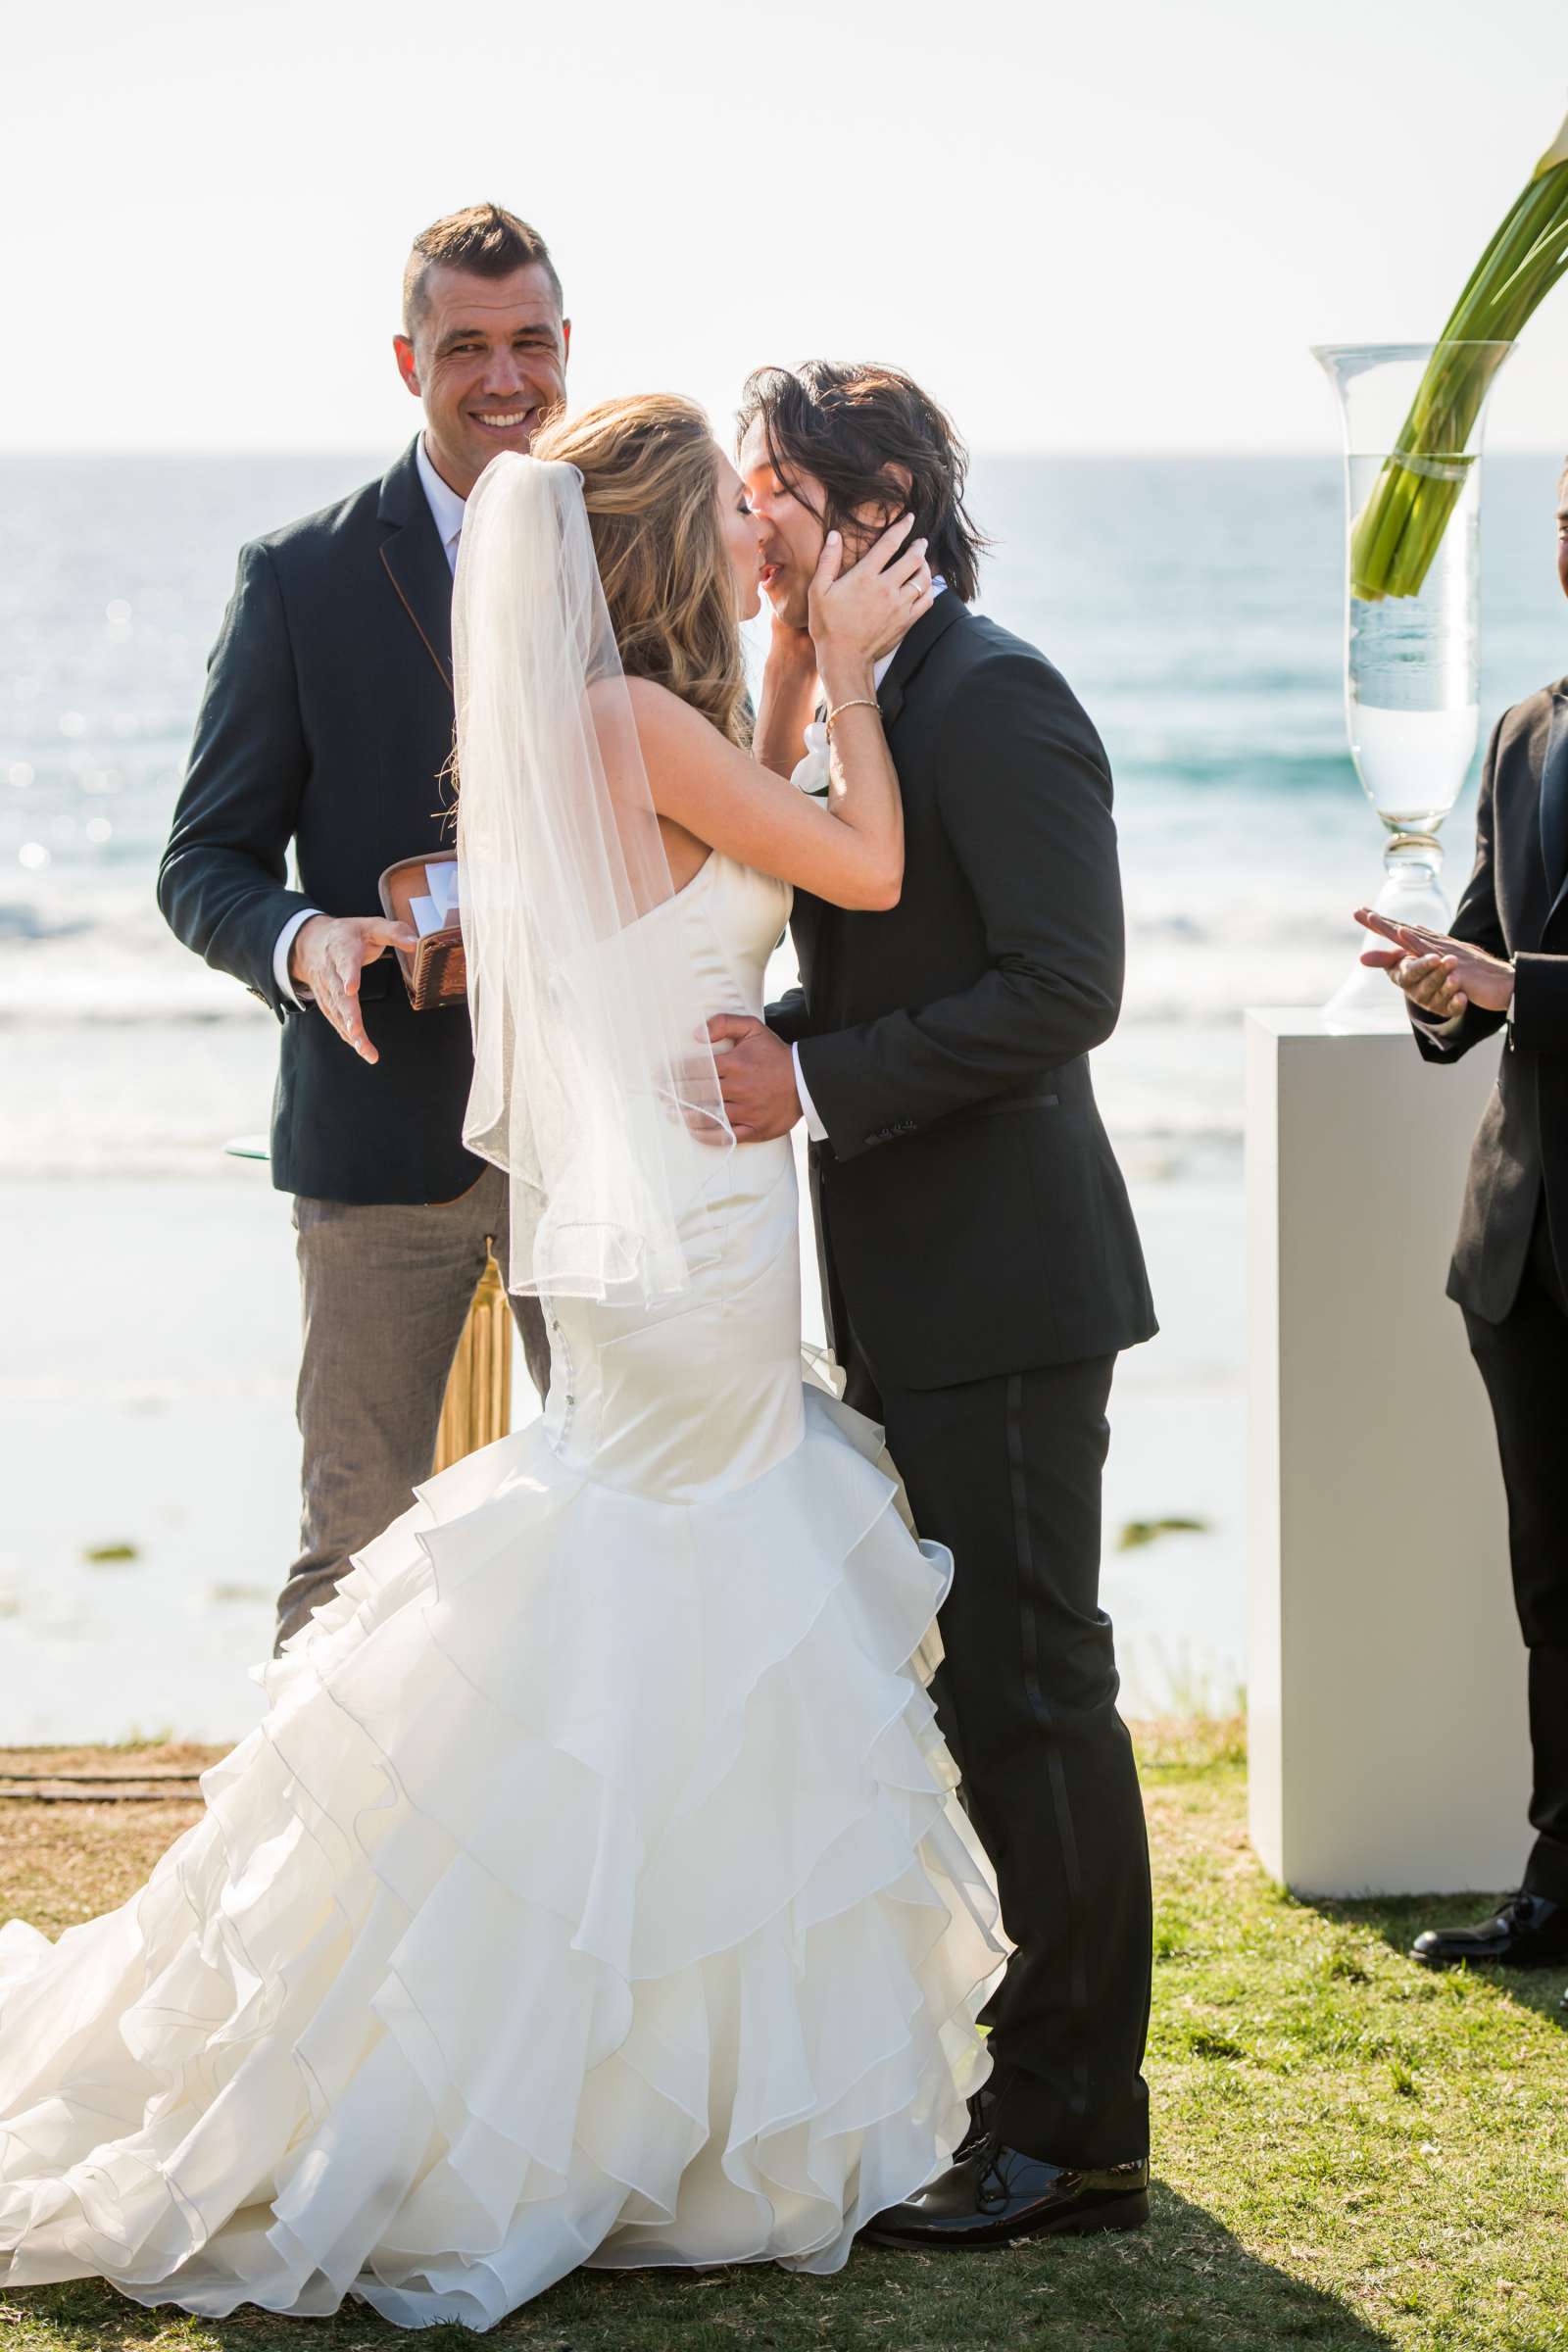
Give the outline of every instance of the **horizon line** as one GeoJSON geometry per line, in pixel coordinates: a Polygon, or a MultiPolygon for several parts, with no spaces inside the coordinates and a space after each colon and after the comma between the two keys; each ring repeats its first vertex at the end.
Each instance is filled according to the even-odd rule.
{"type": "MultiPolygon", "coordinates": [[[[373,459],[376,453],[369,443],[333,439],[318,442],[213,444],[129,443],[122,445],[85,445],[67,443],[0,444],[0,463],[37,458],[139,459],[373,459]]],[[[971,462],[995,460],[1087,460],[1099,462],[1144,460],[1243,462],[1263,459],[1343,459],[1343,449],[1298,443],[1259,444],[1238,449],[1220,445],[1138,444],[1033,445],[1001,443],[970,445],[971,462]]],[[[1562,463],[1562,445],[1496,443],[1483,453],[1489,457],[1549,458],[1562,463]]]]}

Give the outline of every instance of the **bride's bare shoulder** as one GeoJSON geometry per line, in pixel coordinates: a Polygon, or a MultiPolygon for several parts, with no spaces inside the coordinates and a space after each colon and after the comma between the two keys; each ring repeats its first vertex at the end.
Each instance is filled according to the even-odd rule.
{"type": "MultiPolygon", "coordinates": [[[[606,682],[605,703],[609,707],[612,696],[625,698],[616,705],[621,710],[629,710],[644,759],[652,766],[661,765],[667,757],[689,762],[710,753],[720,760],[732,749],[720,731],[702,713],[667,687],[644,677],[628,677],[621,681],[606,682]]],[[[599,725],[604,726],[604,715],[596,711],[599,725]]]]}
{"type": "Polygon", "coordinates": [[[708,726],[708,721],[671,690],[652,679],[618,674],[593,681],[587,689],[589,705],[599,725],[629,708],[641,732],[645,728],[708,726]]]}
{"type": "Polygon", "coordinates": [[[627,677],[622,683],[639,725],[664,726],[706,727],[710,724],[693,707],[664,685],[646,677],[627,677]]]}

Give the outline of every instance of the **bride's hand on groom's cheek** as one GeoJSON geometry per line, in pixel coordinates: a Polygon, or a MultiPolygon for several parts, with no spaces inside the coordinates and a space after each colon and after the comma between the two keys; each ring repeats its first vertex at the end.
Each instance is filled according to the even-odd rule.
{"type": "Polygon", "coordinates": [[[924,538],[906,544],[914,517],[905,514],[851,566],[843,569],[844,545],[838,532],[828,534],[808,595],[809,630],[828,685],[827,671],[836,662],[858,662],[868,665],[892,651],[930,605],[934,596],[924,538]]]}

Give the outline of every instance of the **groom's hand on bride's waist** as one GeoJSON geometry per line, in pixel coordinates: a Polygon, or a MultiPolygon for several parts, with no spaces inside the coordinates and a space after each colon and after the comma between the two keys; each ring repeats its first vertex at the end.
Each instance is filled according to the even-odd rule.
{"type": "MultiPolygon", "coordinates": [[[[736,1142],[746,1143],[772,1140],[788,1134],[802,1114],[791,1050],[760,1021],[747,1016],[725,1015],[710,1020],[708,1034],[715,1049],[715,1063],[727,1117],[736,1142]]],[[[722,1133],[711,1131],[710,1141],[723,1142],[722,1133]]]]}
{"type": "Polygon", "coordinates": [[[289,975],[297,990],[310,998],[344,1041],[368,1063],[374,1064],[379,1057],[365,1029],[360,1003],[361,973],[392,945],[411,951],[418,942],[411,927],[382,917],[333,917],[316,913],[300,927],[289,952],[289,975]]]}

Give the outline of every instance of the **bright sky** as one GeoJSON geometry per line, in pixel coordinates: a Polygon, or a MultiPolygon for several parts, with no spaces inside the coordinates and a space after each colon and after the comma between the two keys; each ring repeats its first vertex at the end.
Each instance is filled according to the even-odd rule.
{"type": "MultiPolygon", "coordinates": [[[[1568,104],[1559,0],[790,0],[770,9],[722,0],[571,0],[547,12],[412,6],[412,0],[78,0],[16,12],[6,35],[0,114],[8,344],[0,448],[373,448],[395,445],[416,419],[389,358],[402,263],[413,231],[465,202],[491,196],[534,220],[556,252],[575,325],[572,399],[659,387],[693,392],[724,418],[750,367],[818,353],[902,363],[949,403],[974,446],[989,450],[1243,450],[1337,448],[1334,403],[1305,349],[1314,340],[1429,339],[1568,104]]],[[[1568,281],[1537,315],[1493,402],[1493,446],[1568,448],[1568,281]]]]}

